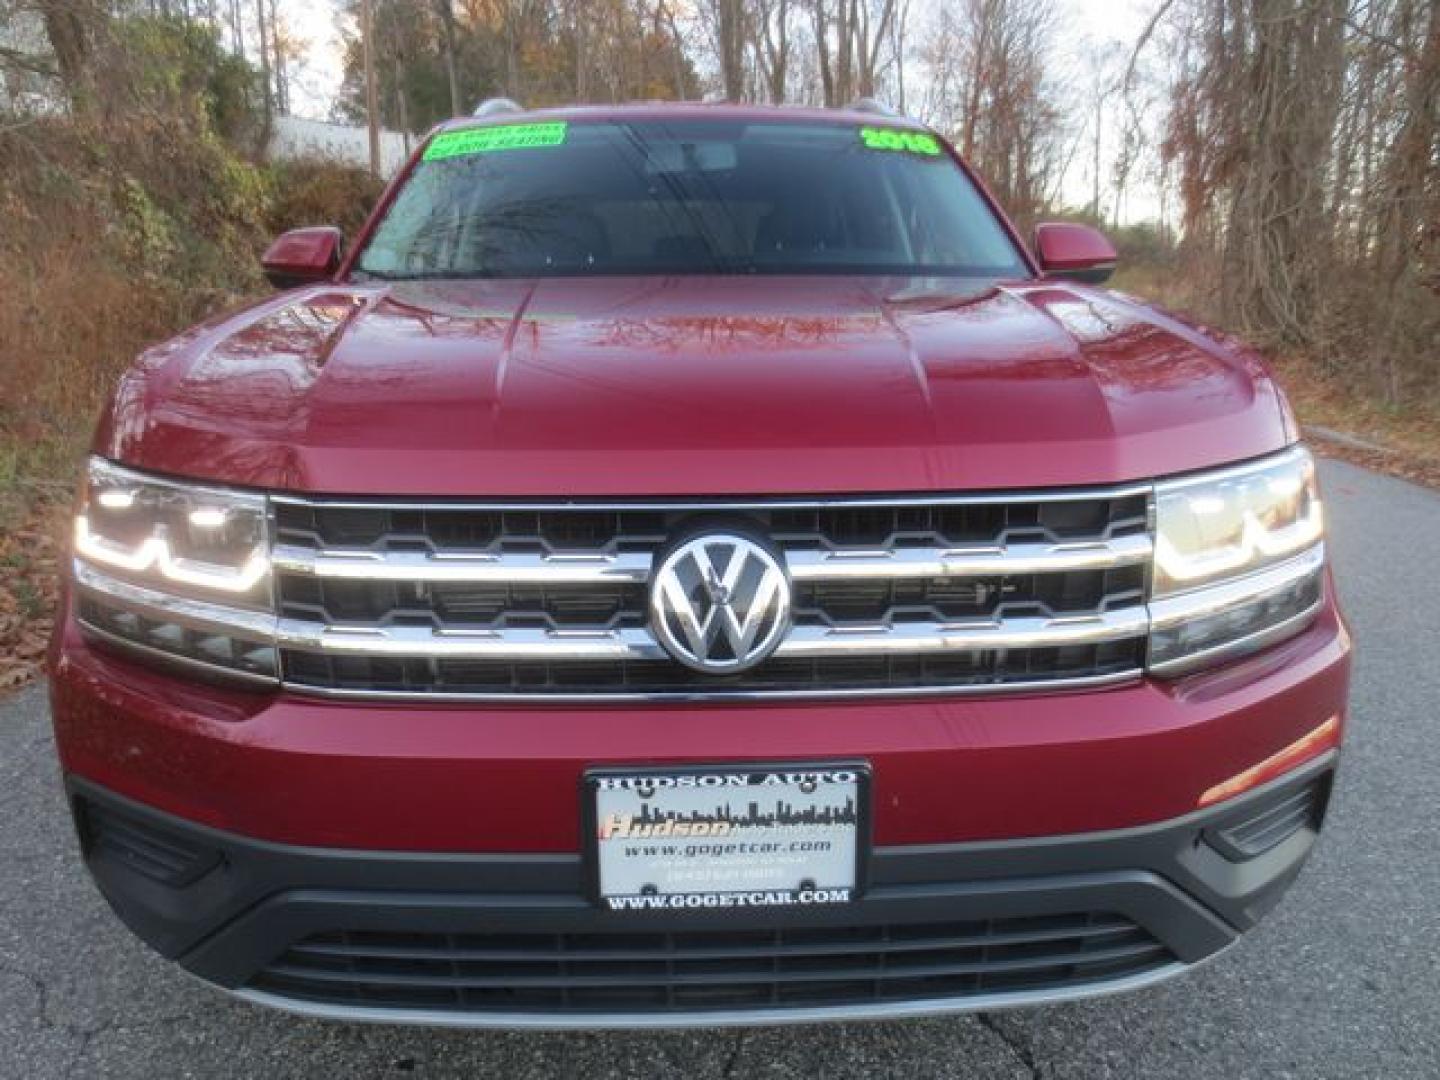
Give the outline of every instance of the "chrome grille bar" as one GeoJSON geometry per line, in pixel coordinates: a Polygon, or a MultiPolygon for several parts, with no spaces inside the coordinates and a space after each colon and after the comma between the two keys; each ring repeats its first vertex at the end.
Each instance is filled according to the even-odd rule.
{"type": "Polygon", "coordinates": [[[1039,491],[1031,490],[980,492],[965,494],[938,493],[865,496],[840,495],[805,498],[696,499],[540,500],[535,501],[435,500],[351,499],[281,494],[270,494],[271,503],[324,509],[454,511],[548,511],[745,512],[760,510],[789,510],[862,509],[925,506],[939,507],[1042,504],[1097,500],[1111,500],[1150,495],[1153,485],[1147,481],[1107,487],[1079,487],[1039,491]]]}
{"type": "Polygon", "coordinates": [[[637,629],[568,633],[530,628],[511,628],[465,632],[419,627],[350,627],[282,620],[280,626],[280,642],[283,646],[334,654],[460,658],[503,661],[540,660],[567,662],[618,660],[665,659],[666,655],[647,630],[637,629]]]}
{"type": "Polygon", "coordinates": [[[571,585],[614,583],[644,583],[649,576],[653,558],[648,554],[612,554],[596,553],[565,554],[426,552],[404,551],[376,552],[353,549],[314,549],[282,543],[274,549],[273,564],[277,570],[323,578],[359,580],[571,585]]]}
{"type": "Polygon", "coordinates": [[[161,622],[171,623],[199,631],[224,634],[228,636],[265,644],[274,643],[277,618],[272,614],[184,598],[131,583],[96,569],[80,559],[73,559],[74,583],[81,594],[122,606],[127,610],[161,622]]]}
{"type": "Polygon", "coordinates": [[[962,548],[901,547],[868,551],[820,550],[786,550],[787,569],[794,580],[824,580],[846,578],[940,578],[1103,570],[1146,562],[1151,556],[1151,540],[1146,534],[1120,536],[1109,540],[1068,544],[1024,543],[991,545],[962,548]]]}
{"type": "MultiPolygon", "coordinates": [[[[627,628],[590,632],[559,632],[525,627],[466,632],[419,627],[344,627],[282,619],[278,636],[282,646],[327,653],[371,656],[438,657],[505,661],[536,660],[558,661],[663,660],[668,656],[646,628],[627,628]]],[[[942,652],[949,650],[998,650],[1093,645],[1142,635],[1147,625],[1144,607],[1139,606],[1091,616],[1062,618],[1016,617],[957,624],[915,620],[880,626],[840,629],[822,626],[795,626],[777,651],[780,657],[942,652]]]]}
{"type": "MultiPolygon", "coordinates": [[[[276,570],[323,578],[378,581],[496,583],[567,585],[618,583],[644,584],[648,579],[654,559],[646,553],[605,554],[459,553],[401,551],[380,552],[356,549],[316,549],[283,543],[275,548],[273,560],[276,570]]],[[[1151,541],[1147,535],[1127,535],[1103,541],[1068,543],[1016,543],[954,548],[911,546],[861,550],[791,549],[784,551],[789,576],[798,581],[868,578],[939,578],[1103,570],[1146,562],[1151,556],[1151,541]]]]}
{"type": "Polygon", "coordinates": [[[794,627],[778,651],[779,656],[820,656],[835,653],[853,654],[932,653],[954,650],[1004,650],[1093,645],[1140,636],[1147,631],[1145,608],[1138,606],[1090,616],[1053,618],[1024,616],[957,624],[947,624],[924,621],[907,621],[869,628],[794,627]]]}

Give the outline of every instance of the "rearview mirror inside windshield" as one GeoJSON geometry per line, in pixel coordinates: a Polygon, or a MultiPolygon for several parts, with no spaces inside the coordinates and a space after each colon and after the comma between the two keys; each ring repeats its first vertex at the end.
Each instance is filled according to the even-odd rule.
{"type": "Polygon", "coordinates": [[[734,170],[737,165],[737,152],[734,144],[729,142],[673,142],[669,143],[653,143],[646,147],[645,170],[648,175],[690,172],[720,172],[734,170]]]}

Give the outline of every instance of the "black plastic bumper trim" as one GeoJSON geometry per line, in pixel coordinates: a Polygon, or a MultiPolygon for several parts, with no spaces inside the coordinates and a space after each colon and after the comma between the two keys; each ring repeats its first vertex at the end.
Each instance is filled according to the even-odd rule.
{"type": "MultiPolygon", "coordinates": [[[[78,816],[91,804],[151,826],[217,858],[201,876],[177,888],[136,871],[107,844],[86,844],[86,862],[106,898],[136,935],[204,980],[238,990],[295,942],[333,929],[462,933],[476,929],[543,933],[702,929],[738,925],[734,912],[619,913],[601,910],[586,899],[581,857],[562,854],[423,854],[308,848],[255,840],[183,821],[71,775],[66,781],[78,816]]],[[[990,918],[1104,910],[1122,914],[1147,930],[1185,965],[1206,959],[1232,942],[1274,904],[1299,870],[1317,836],[1320,817],[1253,859],[1236,862],[1207,842],[1206,834],[1255,816],[1309,783],[1322,783],[1321,813],[1337,756],[1332,752],[1252,792],[1206,810],[1138,828],[1033,839],[877,848],[872,854],[869,893],[850,906],[770,909],[753,917],[757,926],[824,926],[990,918]]]]}

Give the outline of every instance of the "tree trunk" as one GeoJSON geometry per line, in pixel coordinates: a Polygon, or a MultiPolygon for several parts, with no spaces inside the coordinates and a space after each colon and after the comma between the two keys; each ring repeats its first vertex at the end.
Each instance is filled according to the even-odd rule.
{"type": "Polygon", "coordinates": [[[410,149],[410,129],[407,98],[405,86],[404,67],[401,55],[397,52],[393,57],[393,64],[396,106],[396,111],[402,136],[404,151],[408,156],[410,149]]]}
{"type": "Polygon", "coordinates": [[[582,102],[587,101],[588,79],[588,35],[587,20],[585,16],[585,0],[572,0],[572,16],[575,41],[575,96],[577,101],[582,102]]]}
{"type": "Polygon", "coordinates": [[[716,22],[724,96],[729,101],[741,101],[744,97],[744,63],[745,33],[743,0],[718,0],[716,7],[716,22]]]}
{"type": "Polygon", "coordinates": [[[1386,395],[1391,404],[1398,404],[1403,395],[1399,365],[1402,312],[1414,293],[1406,284],[1423,261],[1420,250],[1427,236],[1435,241],[1436,219],[1426,197],[1427,181],[1434,183],[1436,144],[1440,129],[1440,5],[1431,2],[1421,50],[1405,67],[1406,120],[1381,171],[1387,200],[1380,216],[1376,260],[1384,300],[1391,316],[1385,320],[1383,355],[1386,395]]]}
{"type": "Polygon", "coordinates": [[[829,20],[826,0],[811,0],[811,11],[817,54],[817,64],[822,84],[822,100],[825,107],[834,107],[837,103],[835,76],[832,66],[828,35],[829,20]]]}
{"type": "Polygon", "coordinates": [[[993,30],[992,24],[994,19],[993,4],[988,0],[969,0],[972,17],[972,69],[969,73],[970,81],[970,93],[963,112],[961,148],[962,156],[969,159],[974,157],[976,146],[976,133],[987,75],[989,43],[993,30]]]}
{"type": "Polygon", "coordinates": [[[683,100],[687,94],[684,64],[685,57],[682,41],[673,13],[665,0],[658,0],[656,11],[657,23],[663,20],[667,32],[671,40],[670,50],[672,57],[672,72],[675,100],[683,100]]]}
{"type": "Polygon", "coordinates": [[[450,103],[451,116],[462,116],[455,56],[456,49],[454,12],[451,0],[434,0],[441,24],[443,49],[450,103]]]}
{"type": "Polygon", "coordinates": [[[284,50],[277,10],[277,0],[269,0],[270,10],[270,27],[271,47],[274,57],[274,77],[277,109],[283,115],[289,113],[289,93],[288,80],[284,50]]]}
{"type": "Polygon", "coordinates": [[[230,20],[232,35],[233,48],[236,55],[243,58],[245,54],[245,49],[241,0],[230,0],[230,20]]]}
{"type": "Polygon", "coordinates": [[[104,17],[99,10],[84,0],[40,0],[39,5],[47,36],[55,55],[57,67],[74,111],[78,113],[88,111],[94,100],[90,63],[92,47],[92,30],[104,17]]]}
{"type": "Polygon", "coordinates": [[[907,114],[905,64],[910,0],[900,0],[895,19],[892,24],[893,48],[896,66],[897,108],[902,115],[907,114]]]}
{"type": "Polygon", "coordinates": [[[1248,83],[1248,113],[1253,119],[1247,132],[1245,160],[1231,203],[1224,255],[1224,308],[1239,324],[1287,344],[1306,344],[1318,339],[1318,276],[1329,257],[1326,235],[1310,208],[1323,204],[1319,189],[1333,136],[1335,88],[1325,86],[1324,79],[1337,67],[1331,54],[1342,46],[1338,22],[1343,16],[1343,0],[1250,0],[1249,25],[1254,47],[1248,83]]]}
{"type": "Polygon", "coordinates": [[[262,108],[263,124],[261,145],[268,147],[273,127],[273,110],[271,70],[266,20],[265,0],[256,0],[257,27],[262,76],[262,108]]]}

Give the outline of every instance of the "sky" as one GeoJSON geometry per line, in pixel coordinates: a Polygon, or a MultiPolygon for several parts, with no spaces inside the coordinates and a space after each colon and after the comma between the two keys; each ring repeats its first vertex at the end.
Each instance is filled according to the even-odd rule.
{"type": "MultiPolygon", "coordinates": [[[[327,120],[343,74],[343,47],[337,25],[336,0],[281,0],[282,16],[299,39],[306,43],[305,59],[299,71],[292,73],[292,106],[298,115],[327,120]]],[[[1127,59],[1157,0],[1056,0],[1064,30],[1057,45],[1057,62],[1083,72],[1087,55],[1114,42],[1116,50],[1127,59]]],[[[1061,190],[1066,203],[1078,206],[1089,205],[1092,194],[1092,157],[1087,136],[1086,148],[1068,168],[1061,190]]],[[[1154,219],[1160,211],[1159,194],[1152,184],[1139,179],[1131,184],[1120,219],[1126,222],[1154,219]]],[[[1109,178],[1116,142],[1110,138],[1114,125],[1107,125],[1102,117],[1101,183],[1109,178]]],[[[924,8],[945,0],[915,0],[915,19],[924,18],[924,8]]]]}
{"type": "Polygon", "coordinates": [[[336,22],[338,14],[333,0],[282,0],[281,8],[282,24],[288,26],[305,46],[305,58],[300,71],[292,76],[292,107],[297,114],[315,119],[328,119],[332,102],[338,91],[343,74],[343,48],[336,22]]]}

